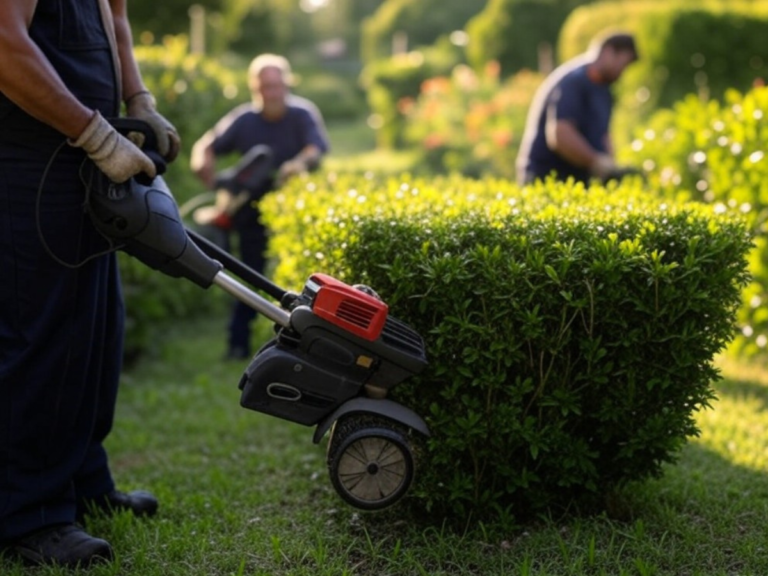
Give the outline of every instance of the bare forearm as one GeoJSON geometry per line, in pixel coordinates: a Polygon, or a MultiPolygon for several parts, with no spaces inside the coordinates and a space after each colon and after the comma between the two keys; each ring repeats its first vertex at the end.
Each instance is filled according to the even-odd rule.
{"type": "Polygon", "coordinates": [[[310,145],[305,146],[294,159],[300,161],[309,166],[313,166],[317,164],[320,160],[321,155],[321,151],[319,147],[313,144],[308,144],[310,145]]]}
{"type": "Polygon", "coordinates": [[[37,3],[26,0],[4,0],[0,7],[0,91],[30,115],[54,128],[70,138],[75,138],[80,134],[93,115],[93,111],[81,104],[65,85],[46,57],[30,39],[28,33],[28,27],[37,3]]]}
{"type": "Polygon", "coordinates": [[[550,148],[572,165],[580,167],[587,168],[592,165],[599,154],[578,131],[572,123],[565,121],[557,121],[551,131],[547,136],[547,143],[550,148]]]}
{"type": "Polygon", "coordinates": [[[143,82],[138,65],[135,59],[133,51],[133,41],[127,13],[126,0],[110,0],[113,16],[114,26],[119,58],[121,66],[123,101],[141,91],[146,89],[143,82]]]}

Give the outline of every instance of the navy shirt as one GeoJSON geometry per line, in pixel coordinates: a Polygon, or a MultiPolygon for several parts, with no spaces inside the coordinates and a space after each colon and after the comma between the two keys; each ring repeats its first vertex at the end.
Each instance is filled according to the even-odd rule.
{"type": "MultiPolygon", "coordinates": [[[[324,124],[317,110],[308,100],[290,95],[286,114],[278,120],[267,120],[253,104],[249,103],[238,106],[219,121],[213,129],[215,136],[212,146],[215,156],[224,155],[235,152],[243,155],[255,145],[267,145],[272,149],[273,169],[277,170],[282,163],[295,157],[302,149],[311,144],[316,146],[324,153],[328,152],[329,146],[324,124]]],[[[269,182],[268,189],[273,185],[269,182]]]]}
{"type": "Polygon", "coordinates": [[[587,169],[572,165],[546,146],[545,128],[548,114],[559,120],[569,120],[597,152],[607,152],[607,142],[613,99],[609,85],[595,83],[587,75],[587,62],[583,59],[576,59],[555,70],[537,92],[529,112],[528,121],[517,160],[518,181],[530,181],[536,178],[545,178],[554,172],[558,181],[573,177],[579,181],[585,182],[591,177],[587,169]]]}

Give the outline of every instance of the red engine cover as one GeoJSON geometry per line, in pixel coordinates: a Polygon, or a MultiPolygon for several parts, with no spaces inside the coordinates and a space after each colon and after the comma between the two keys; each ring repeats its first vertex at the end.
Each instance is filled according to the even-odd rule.
{"type": "Polygon", "coordinates": [[[388,306],[382,301],[328,275],[317,273],[310,277],[319,286],[312,307],[313,312],[319,317],[342,328],[347,331],[366,340],[373,341],[378,338],[385,324],[388,313],[388,306]]]}

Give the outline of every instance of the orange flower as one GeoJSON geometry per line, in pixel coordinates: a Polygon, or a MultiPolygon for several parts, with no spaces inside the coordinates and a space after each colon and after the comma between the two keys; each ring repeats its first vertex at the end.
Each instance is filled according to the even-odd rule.
{"type": "Polygon", "coordinates": [[[421,87],[421,92],[424,94],[434,94],[445,93],[450,90],[450,80],[445,77],[434,77],[423,81],[421,87]]]}
{"type": "Polygon", "coordinates": [[[445,143],[444,139],[440,134],[432,133],[427,136],[424,140],[424,145],[428,150],[432,150],[440,147],[445,143]]]}
{"type": "Polygon", "coordinates": [[[415,105],[415,99],[409,96],[399,98],[397,105],[398,110],[401,114],[406,115],[412,111],[415,105]]]}
{"type": "Polygon", "coordinates": [[[492,135],[492,139],[495,145],[500,148],[504,148],[508,147],[512,140],[512,131],[504,129],[499,129],[494,131],[492,135]]]}
{"type": "Polygon", "coordinates": [[[500,76],[500,63],[496,60],[490,60],[485,65],[484,74],[487,78],[494,79],[498,79],[500,76]]]}

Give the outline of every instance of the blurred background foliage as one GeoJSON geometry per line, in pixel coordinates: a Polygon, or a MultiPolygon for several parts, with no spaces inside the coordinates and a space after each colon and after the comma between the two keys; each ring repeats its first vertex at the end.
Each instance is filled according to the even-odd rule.
{"type": "MultiPolygon", "coordinates": [[[[768,16],[768,0],[356,0],[167,0],[163,3],[131,0],[129,7],[137,54],[148,86],[157,96],[160,108],[179,129],[183,139],[182,153],[165,177],[181,204],[205,191],[188,170],[189,152],[194,141],[231,108],[249,99],[244,73],[253,56],[268,50],[289,57],[300,80],[294,91],[317,102],[331,131],[333,149],[324,169],[351,172],[407,172],[425,175],[458,172],[466,176],[514,178],[514,161],[530,100],[544,76],[562,61],[586,49],[593,34],[608,28],[624,28],[636,33],[642,57],[615,86],[617,101],[612,134],[624,159],[649,167],[649,183],[662,166],[674,165],[681,175],[673,191],[706,201],[727,202],[732,193],[756,206],[767,203],[761,171],[768,159],[744,164],[744,153],[705,139],[717,117],[768,77],[768,44],[762,38],[768,16]],[[660,135],[661,124],[678,132],[672,145],[645,143],[642,158],[633,148],[651,126],[660,135]],[[731,174],[734,186],[711,183],[704,195],[697,187],[705,174],[731,174]],[[707,154],[706,168],[691,169],[689,159],[702,150],[707,154]]],[[[221,301],[215,296],[124,262],[131,319],[128,342],[140,352],[152,338],[152,329],[175,316],[193,313],[221,301]]],[[[761,329],[761,316],[744,311],[741,353],[760,357],[765,353],[768,325],[761,329]]],[[[748,121],[734,113],[721,121],[729,123],[731,142],[747,142],[741,135],[764,124],[764,117],[748,121]]],[[[764,139],[750,138],[750,154],[760,151],[764,139]]],[[[763,288],[750,287],[749,298],[753,304],[763,288]]],[[[652,193],[670,194],[670,190],[651,186],[652,193]]]]}

